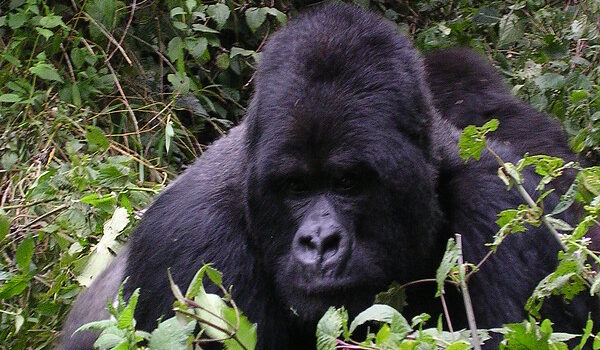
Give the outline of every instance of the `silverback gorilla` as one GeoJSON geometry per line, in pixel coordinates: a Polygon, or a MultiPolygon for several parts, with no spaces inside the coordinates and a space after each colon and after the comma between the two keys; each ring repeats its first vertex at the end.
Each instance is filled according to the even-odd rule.
{"type": "MultiPolygon", "coordinates": [[[[70,334],[83,323],[108,317],[105,300],[113,298],[122,280],[127,276],[126,296],[139,287],[141,291],[135,316],[139,329],[152,330],[161,316],[171,316],[173,299],[166,273],[169,266],[176,284],[186,286],[204,262],[211,262],[224,273],[224,285],[233,285],[233,298],[252,321],[258,323],[258,349],[314,349],[316,323],[330,305],[344,306],[354,315],[372,304],[374,295],[396,280],[401,283],[434,276],[449,237],[461,232],[467,261],[478,262],[488,251],[485,245],[497,230],[495,222],[498,211],[523,203],[516,191],[508,191],[497,178],[497,163],[488,153],[478,162],[463,163],[457,156],[458,129],[438,116],[426,81],[422,60],[407,38],[399,34],[394,25],[361,9],[337,3],[305,13],[272,36],[264,49],[255,80],[255,90],[245,120],[207,150],[205,154],[159,196],[145,214],[126,249],[77,300],[67,320],[60,349],[90,349],[97,334],[90,332],[70,334]]],[[[556,266],[559,246],[543,228],[532,228],[526,234],[512,235],[469,281],[478,326],[487,328],[527,318],[523,307],[534,286],[556,266]]],[[[544,310],[560,330],[578,332],[585,323],[591,300],[579,297],[568,304],[557,298],[546,302],[544,310]]],[[[435,285],[409,288],[407,317],[419,312],[439,313],[433,299],[435,285]]],[[[455,328],[466,327],[462,298],[449,294],[448,301],[455,328]]],[[[492,142],[492,146],[507,162],[518,159],[510,144],[492,142]]],[[[526,187],[532,194],[536,184],[532,173],[526,173],[526,187]]],[[[550,194],[545,201],[549,207],[555,205],[558,197],[550,194]]],[[[438,83],[452,89],[452,81],[438,83]]]]}

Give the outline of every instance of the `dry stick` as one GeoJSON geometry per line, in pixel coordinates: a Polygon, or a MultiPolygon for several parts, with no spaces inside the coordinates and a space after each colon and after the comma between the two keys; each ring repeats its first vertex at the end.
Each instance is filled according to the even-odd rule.
{"type": "Polygon", "coordinates": [[[130,15],[127,23],[124,29],[124,32],[115,49],[108,55],[107,60],[110,60],[114,54],[121,46],[126,36],[132,22],[135,12],[137,1],[133,0],[131,7],[130,15]]]}
{"type": "Polygon", "coordinates": [[[130,59],[127,55],[125,51],[122,47],[106,29],[100,24],[91,17],[87,12],[83,11],[84,16],[98,28],[110,42],[112,42],[121,53],[124,58],[129,65],[132,65],[132,61],[130,59]]]}
{"type": "Polygon", "coordinates": [[[472,336],[472,342],[475,350],[481,350],[480,341],[477,332],[477,327],[471,300],[465,278],[465,269],[463,260],[462,239],[460,234],[455,234],[456,243],[459,249],[458,264],[460,280],[460,285],[461,289],[469,326],[472,336]]]}

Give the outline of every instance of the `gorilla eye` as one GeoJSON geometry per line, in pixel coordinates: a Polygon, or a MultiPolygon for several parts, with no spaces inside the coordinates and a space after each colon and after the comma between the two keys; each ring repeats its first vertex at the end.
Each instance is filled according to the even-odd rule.
{"type": "Polygon", "coordinates": [[[285,186],[288,192],[291,194],[296,196],[301,195],[307,192],[308,192],[308,186],[305,180],[304,180],[300,178],[291,178],[286,180],[285,186]]]}
{"type": "Polygon", "coordinates": [[[338,192],[350,192],[356,190],[359,186],[360,180],[358,175],[353,173],[349,173],[335,180],[334,186],[334,190],[338,192]]]}

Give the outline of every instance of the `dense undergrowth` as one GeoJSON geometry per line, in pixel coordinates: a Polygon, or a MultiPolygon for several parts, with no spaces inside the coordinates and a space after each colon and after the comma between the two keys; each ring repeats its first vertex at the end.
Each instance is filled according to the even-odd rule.
{"type": "MultiPolygon", "coordinates": [[[[0,4],[0,269],[0,346],[9,349],[39,349],[52,346],[68,309],[78,292],[110,261],[111,252],[117,252],[149,201],[211,142],[243,117],[252,86],[252,77],[264,41],[289,18],[308,5],[301,1],[238,1],[77,0],[65,1],[14,0],[0,4]]],[[[461,45],[476,48],[496,64],[521,98],[560,120],[570,137],[572,149],[596,163],[600,155],[600,4],[596,1],[457,1],[443,0],[411,1],[355,0],[398,23],[399,29],[414,38],[415,45],[424,52],[437,48],[461,45]]],[[[600,195],[599,172],[588,171],[586,189],[590,201],[600,195]]],[[[592,202],[589,213],[594,217],[597,203],[592,202]]]]}

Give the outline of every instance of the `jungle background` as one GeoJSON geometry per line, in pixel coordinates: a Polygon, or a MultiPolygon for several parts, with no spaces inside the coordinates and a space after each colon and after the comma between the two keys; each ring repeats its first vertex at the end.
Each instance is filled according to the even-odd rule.
{"type": "MultiPolygon", "coordinates": [[[[243,119],[261,49],[270,35],[303,9],[316,4],[301,1],[197,0],[77,0],[65,1],[15,0],[0,2],[0,349],[41,349],[53,346],[73,299],[111,259],[111,252],[117,252],[151,200],[213,141],[243,119]]],[[[356,4],[372,9],[398,24],[399,31],[408,34],[422,53],[442,47],[471,46],[495,64],[520,98],[561,121],[570,138],[571,148],[596,165],[600,156],[600,3],[595,0],[565,1],[523,0],[518,1],[418,0],[354,0],[356,4]]]]}

